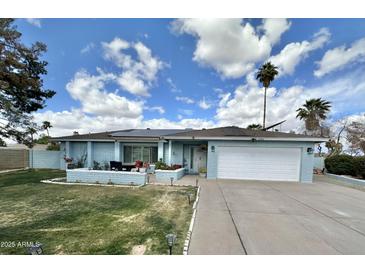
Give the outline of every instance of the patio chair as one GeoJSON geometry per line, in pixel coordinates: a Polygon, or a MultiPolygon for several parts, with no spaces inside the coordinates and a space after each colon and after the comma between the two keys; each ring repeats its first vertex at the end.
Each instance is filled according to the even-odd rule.
{"type": "Polygon", "coordinates": [[[116,161],[110,161],[110,169],[113,170],[122,171],[122,162],[116,161]]]}

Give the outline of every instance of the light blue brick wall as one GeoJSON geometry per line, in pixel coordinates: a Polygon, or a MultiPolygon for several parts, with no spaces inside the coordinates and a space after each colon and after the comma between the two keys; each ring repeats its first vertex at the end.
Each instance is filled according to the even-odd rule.
{"type": "Polygon", "coordinates": [[[114,142],[92,142],[92,162],[95,161],[99,162],[101,164],[105,162],[108,162],[113,161],[115,157],[114,142]]]}
{"type": "Polygon", "coordinates": [[[63,156],[64,155],[62,151],[58,151],[36,150],[30,150],[29,153],[29,167],[32,168],[42,168],[57,169],[61,169],[62,164],[64,163],[63,156]]]}
{"type": "Polygon", "coordinates": [[[313,178],[313,154],[307,154],[307,148],[314,148],[314,143],[308,142],[286,142],[258,141],[254,142],[248,141],[209,141],[208,144],[207,174],[208,179],[217,179],[217,164],[218,146],[239,146],[262,147],[290,148],[298,148],[302,149],[301,160],[300,181],[306,183],[312,182],[313,178]],[[215,152],[210,151],[212,146],[215,146],[215,152]]]}
{"type": "MultiPolygon", "coordinates": [[[[74,159],[74,163],[75,162],[82,157],[82,156],[87,154],[87,142],[70,142],[70,149],[69,156],[74,159]]],[[[87,155],[87,157],[90,157],[90,155],[87,155]]],[[[87,164],[87,159],[86,162],[87,164]]]]}
{"type": "Polygon", "coordinates": [[[172,159],[171,164],[175,164],[182,165],[183,163],[183,143],[181,142],[173,142],[172,145],[172,159]]]}
{"type": "Polygon", "coordinates": [[[147,173],[130,172],[100,171],[84,169],[68,169],[67,172],[67,182],[75,182],[94,183],[99,182],[97,183],[102,183],[107,184],[105,183],[111,182],[115,184],[124,184],[129,185],[132,181],[134,185],[142,185],[146,183],[147,179],[147,173]]]}
{"type": "Polygon", "coordinates": [[[171,170],[155,170],[156,181],[159,182],[170,182],[171,179],[170,178],[172,177],[174,182],[180,179],[184,176],[185,172],[185,168],[181,168],[173,171],[171,170]]]}

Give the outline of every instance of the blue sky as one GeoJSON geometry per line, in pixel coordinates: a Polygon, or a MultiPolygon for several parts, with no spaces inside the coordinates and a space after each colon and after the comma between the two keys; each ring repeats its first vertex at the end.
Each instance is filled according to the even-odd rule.
{"type": "Polygon", "coordinates": [[[35,114],[35,121],[49,120],[54,126],[50,133],[54,135],[70,134],[75,130],[82,132],[91,132],[136,127],[164,128],[169,127],[192,127],[196,128],[229,125],[246,126],[251,123],[262,123],[262,112],[263,90],[254,78],[254,73],[263,62],[269,60],[279,67],[280,75],[273,83],[268,93],[268,124],[287,119],[281,130],[302,130],[302,123],[295,118],[295,110],[309,98],[321,97],[332,102],[333,108],[329,119],[330,123],[343,119],[352,119],[360,117],[364,111],[365,87],[365,19],[277,19],[273,20],[251,19],[244,20],[234,19],[185,20],[163,19],[19,19],[15,21],[23,35],[22,40],[27,44],[40,40],[49,46],[44,58],[48,63],[48,74],[44,78],[44,86],[58,92],[48,103],[47,107],[35,114]]]}

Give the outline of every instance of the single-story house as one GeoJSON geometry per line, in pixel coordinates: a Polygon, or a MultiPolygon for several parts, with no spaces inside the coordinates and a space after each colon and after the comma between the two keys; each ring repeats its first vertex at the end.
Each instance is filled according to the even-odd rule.
{"type": "Polygon", "coordinates": [[[137,160],[152,163],[161,160],[170,165],[174,164],[183,165],[187,174],[197,174],[200,168],[206,168],[208,179],[229,179],[301,182],[306,183],[312,182],[314,159],[314,144],[323,142],[328,139],[304,135],[289,133],[245,129],[233,126],[216,128],[196,130],[190,129],[133,129],[96,133],[82,134],[53,138],[53,140],[61,142],[61,149],[66,157],[77,159],[82,157],[86,158],[85,165],[91,168],[94,161],[99,162],[119,161],[125,164],[132,164],[137,160]]]}

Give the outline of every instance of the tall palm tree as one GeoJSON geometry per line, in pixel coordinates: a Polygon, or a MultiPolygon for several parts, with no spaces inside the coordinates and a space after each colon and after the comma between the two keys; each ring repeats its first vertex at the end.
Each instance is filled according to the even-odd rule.
{"type": "Polygon", "coordinates": [[[262,128],[263,127],[259,124],[251,124],[247,126],[246,129],[257,130],[261,130],[262,128]]]}
{"type": "Polygon", "coordinates": [[[261,66],[256,74],[256,79],[257,79],[263,84],[264,90],[264,105],[263,124],[263,128],[265,128],[266,114],[266,99],[267,89],[270,85],[270,84],[275,78],[278,74],[278,68],[275,66],[270,62],[267,62],[261,66]]]}
{"type": "Polygon", "coordinates": [[[49,138],[49,129],[53,127],[49,121],[43,121],[42,125],[42,129],[46,130],[47,131],[47,135],[49,138]]]}
{"type": "Polygon", "coordinates": [[[305,104],[300,108],[297,109],[297,114],[296,118],[298,118],[301,120],[305,120],[305,126],[307,130],[315,130],[319,128],[320,126],[320,122],[321,120],[325,120],[327,118],[327,114],[330,110],[331,106],[331,102],[324,100],[320,98],[317,98],[315,99],[306,100],[305,104]]]}

